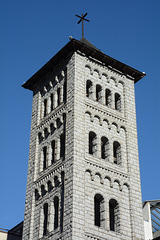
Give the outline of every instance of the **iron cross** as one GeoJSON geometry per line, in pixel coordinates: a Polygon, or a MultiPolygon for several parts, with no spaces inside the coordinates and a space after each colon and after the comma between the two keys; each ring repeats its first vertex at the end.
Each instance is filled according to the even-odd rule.
{"type": "Polygon", "coordinates": [[[82,16],[76,15],[74,15],[80,18],[80,19],[77,23],[79,24],[82,20],[82,37],[84,37],[84,20],[88,22],[90,21],[84,17],[86,17],[88,13],[83,14],[85,15],[82,14],[82,16]]]}

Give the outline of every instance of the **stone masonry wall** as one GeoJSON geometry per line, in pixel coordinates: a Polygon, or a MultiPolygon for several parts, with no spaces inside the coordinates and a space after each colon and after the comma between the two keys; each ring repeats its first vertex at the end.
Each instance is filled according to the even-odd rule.
{"type": "Polygon", "coordinates": [[[36,239],[60,239],[71,239],[72,233],[72,217],[73,213],[72,209],[73,195],[73,151],[74,139],[73,135],[74,123],[73,119],[74,113],[73,101],[74,91],[74,74],[75,61],[74,56],[68,58],[62,65],[60,69],[55,70],[51,75],[42,80],[39,86],[35,86],[35,92],[33,97],[32,116],[30,147],[28,174],[25,211],[24,227],[23,232],[23,239],[27,240],[36,239]],[[55,102],[56,93],[54,89],[58,89],[55,85],[55,78],[58,82],[58,86],[61,90],[61,82],[63,83],[63,79],[59,82],[58,77],[64,74],[64,68],[66,73],[67,90],[66,103],[61,102],[59,106],[55,105],[53,111],[50,107],[50,98],[53,96],[55,102]],[[53,140],[58,141],[60,133],[63,133],[64,125],[65,123],[65,140],[66,144],[65,153],[65,159],[60,159],[60,146],[56,144],[56,162],[51,165],[51,154],[50,145],[53,140]],[[48,205],[48,231],[47,236],[43,236],[43,225],[44,219],[43,206],[47,203],[48,205]],[[54,200],[55,196],[59,198],[58,228],[54,230],[54,200]],[[43,146],[47,146],[48,153],[47,154],[47,168],[43,170],[43,163],[42,159],[43,155],[43,146]],[[47,110],[45,116],[43,116],[45,98],[47,101],[47,110]],[[60,119],[62,126],[57,128],[57,119],[60,119]],[[50,183],[51,190],[48,190],[48,183],[50,183]],[[64,181],[62,178],[62,174],[64,174],[64,181]],[[52,128],[55,128],[54,132],[52,132],[52,128]],[[65,115],[65,121],[64,118],[64,113],[65,115]],[[56,177],[57,184],[55,181],[56,177]]]}
{"type": "Polygon", "coordinates": [[[102,240],[106,239],[111,240],[124,239],[140,240],[144,239],[143,232],[142,208],[137,138],[134,87],[133,79],[128,78],[113,69],[103,66],[103,64],[85,56],[79,52],[76,52],[66,60],[52,73],[44,78],[35,89],[33,97],[31,131],[27,186],[25,212],[23,235],[23,240],[42,239],[66,239],[80,240],[89,239],[102,240]],[[99,227],[95,225],[94,208],[94,198],[96,194],[103,196],[103,224],[99,227]],[[118,203],[118,227],[116,231],[110,231],[109,208],[109,203],[112,198],[118,203]],[[96,135],[96,145],[94,154],[89,154],[89,133],[93,131],[96,135]],[[54,202],[56,196],[59,200],[58,227],[54,230],[54,202]],[[47,230],[46,236],[43,236],[44,213],[44,204],[47,204],[49,210],[47,230]],[[107,157],[102,160],[101,151],[101,141],[102,137],[108,138],[107,153],[107,157]],[[115,163],[114,151],[113,143],[117,141],[120,145],[120,161],[115,163]],[[65,132],[65,158],[60,156],[60,136],[65,132]],[[67,93],[66,102],[63,102],[62,95],[64,88],[65,78],[67,83],[67,93]],[[55,159],[52,163],[51,144],[55,140],[55,159]],[[88,79],[92,85],[89,95],[86,97],[86,83],[88,79]],[[110,104],[106,106],[105,95],[106,89],[111,93],[109,97],[110,104]],[[120,98],[120,108],[115,109],[116,93],[120,98]],[[45,168],[44,167],[44,148],[47,148],[47,160],[45,168]],[[97,84],[101,86],[101,90],[98,94],[98,100],[96,92],[97,84]],[[59,100],[57,94],[61,94],[59,100]]]}
{"type": "Polygon", "coordinates": [[[122,75],[111,69],[105,67],[93,60],[89,60],[77,52],[75,66],[76,71],[75,76],[75,88],[74,119],[75,123],[74,134],[74,156],[73,189],[73,239],[104,239],[120,239],[143,239],[143,229],[141,201],[141,191],[139,173],[139,165],[137,143],[136,116],[135,109],[134,81],[122,75]],[[94,196],[98,193],[104,197],[105,205],[105,223],[103,228],[94,226],[94,196]],[[109,230],[109,200],[113,198],[118,201],[120,212],[119,216],[120,220],[120,231],[114,232],[109,230]],[[88,136],[90,131],[96,132],[97,138],[97,143],[96,156],[88,154],[88,136]],[[107,160],[101,159],[100,151],[101,145],[100,140],[103,135],[109,139],[109,156],[107,160]],[[122,161],[120,165],[113,164],[113,141],[118,141],[121,145],[121,157],[122,161]],[[112,93],[112,99],[113,103],[110,107],[106,106],[104,101],[105,89],[110,89],[112,93]],[[114,110],[114,94],[118,92],[121,96],[121,111],[114,110]],[[91,81],[93,85],[91,98],[86,97],[86,83],[87,79],[91,81]],[[99,103],[95,98],[96,84],[102,85],[102,96],[99,103]]]}

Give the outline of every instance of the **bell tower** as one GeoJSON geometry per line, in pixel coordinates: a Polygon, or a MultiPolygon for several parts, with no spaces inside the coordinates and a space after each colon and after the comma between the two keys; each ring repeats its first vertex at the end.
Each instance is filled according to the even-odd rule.
{"type": "Polygon", "coordinates": [[[31,127],[30,148],[27,185],[23,234],[23,240],[41,239],[106,240],[120,240],[140,240],[144,239],[140,178],[138,152],[135,104],[134,84],[146,75],[130,67],[103,53],[83,37],[80,41],[73,39],[67,44],[22,86],[27,89],[33,91],[32,120],[31,127]]]}

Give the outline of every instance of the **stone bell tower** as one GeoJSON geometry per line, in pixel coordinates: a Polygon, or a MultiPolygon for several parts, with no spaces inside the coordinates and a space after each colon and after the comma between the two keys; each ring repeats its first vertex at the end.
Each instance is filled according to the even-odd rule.
{"type": "Polygon", "coordinates": [[[30,148],[24,224],[23,233],[23,240],[41,239],[106,240],[140,240],[144,239],[143,229],[141,192],[137,139],[134,84],[146,75],[104,54],[83,37],[80,41],[73,39],[67,44],[22,86],[27,89],[33,91],[32,120],[31,127],[30,148]]]}

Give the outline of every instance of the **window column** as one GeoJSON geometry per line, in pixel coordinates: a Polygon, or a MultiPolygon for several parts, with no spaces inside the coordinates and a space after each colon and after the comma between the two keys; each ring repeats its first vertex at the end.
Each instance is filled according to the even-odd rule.
{"type": "Polygon", "coordinates": [[[54,108],[58,107],[57,106],[57,99],[58,95],[57,97],[57,91],[55,91],[54,94],[54,108]]]}
{"type": "Polygon", "coordinates": [[[42,99],[41,106],[41,111],[40,118],[42,119],[44,116],[44,101],[42,99]]]}
{"type": "Polygon", "coordinates": [[[49,232],[53,231],[54,229],[54,205],[52,201],[51,200],[50,206],[49,219],[49,232]]]}
{"type": "Polygon", "coordinates": [[[56,151],[57,149],[56,154],[56,160],[59,160],[60,158],[60,135],[57,139],[57,147],[56,151]]]}
{"type": "Polygon", "coordinates": [[[43,236],[43,226],[44,218],[43,211],[43,207],[41,207],[39,217],[39,238],[42,238],[43,236]]]}
{"type": "Polygon", "coordinates": [[[47,108],[46,112],[48,115],[51,111],[51,101],[50,96],[47,100],[47,108]]]}
{"type": "Polygon", "coordinates": [[[49,144],[48,149],[48,166],[50,166],[52,161],[52,149],[51,144],[49,144]]]}
{"type": "Polygon", "coordinates": [[[43,171],[43,150],[42,148],[40,155],[40,163],[39,170],[40,172],[43,171]]]}
{"type": "Polygon", "coordinates": [[[63,84],[60,89],[60,104],[63,103],[63,92],[64,88],[63,90],[63,84]]]}

